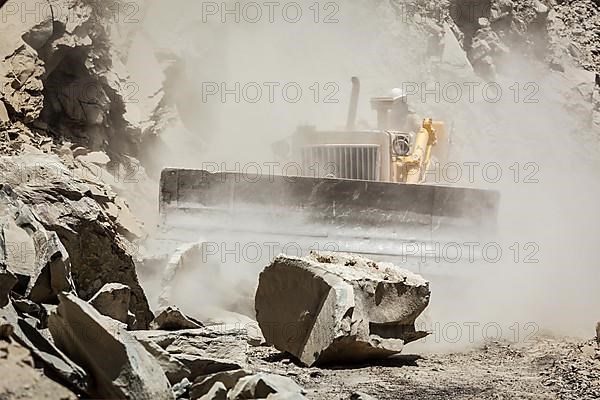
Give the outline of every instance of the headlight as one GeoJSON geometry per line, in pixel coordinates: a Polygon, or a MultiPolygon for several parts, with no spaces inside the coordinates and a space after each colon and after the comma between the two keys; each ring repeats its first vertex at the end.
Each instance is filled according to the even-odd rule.
{"type": "Polygon", "coordinates": [[[410,148],[411,140],[409,136],[401,135],[396,135],[393,140],[392,144],[392,148],[396,156],[407,156],[410,152],[410,148]]]}

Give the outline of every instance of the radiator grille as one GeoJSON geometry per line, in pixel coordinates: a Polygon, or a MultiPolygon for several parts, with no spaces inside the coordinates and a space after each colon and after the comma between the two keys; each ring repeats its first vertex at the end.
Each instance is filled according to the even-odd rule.
{"type": "Polygon", "coordinates": [[[306,146],[302,148],[302,163],[304,170],[304,175],[310,176],[323,177],[330,176],[338,178],[368,180],[378,181],[380,178],[380,145],[317,145],[315,146],[306,146]]]}

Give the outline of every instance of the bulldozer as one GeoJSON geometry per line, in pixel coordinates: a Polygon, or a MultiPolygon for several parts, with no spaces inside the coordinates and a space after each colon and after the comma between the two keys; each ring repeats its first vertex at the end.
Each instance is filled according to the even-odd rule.
{"type": "Polygon", "coordinates": [[[447,160],[450,140],[445,124],[430,117],[418,122],[409,109],[406,97],[398,89],[386,96],[371,98],[371,107],[377,114],[377,128],[357,128],[357,113],[360,91],[360,80],[354,76],[345,130],[321,131],[312,126],[302,126],[288,139],[273,146],[278,155],[296,167],[293,174],[263,174],[251,175],[236,171],[216,171],[166,168],[162,171],[160,183],[160,209],[163,225],[176,230],[180,240],[190,240],[191,235],[226,241],[237,240],[276,244],[280,249],[293,242],[293,249],[345,251],[372,256],[399,256],[405,251],[407,244],[474,238],[493,231],[496,223],[500,194],[495,191],[450,186],[428,181],[428,172],[434,162],[442,163],[447,160]]]}

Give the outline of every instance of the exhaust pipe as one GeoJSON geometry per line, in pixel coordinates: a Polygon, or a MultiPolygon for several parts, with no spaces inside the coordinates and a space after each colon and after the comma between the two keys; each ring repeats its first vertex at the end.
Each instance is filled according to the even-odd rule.
{"type": "Polygon", "coordinates": [[[357,113],[358,102],[360,91],[360,81],[358,77],[352,77],[351,81],[352,83],[352,91],[349,109],[347,123],[346,128],[349,132],[355,129],[357,113]]]}

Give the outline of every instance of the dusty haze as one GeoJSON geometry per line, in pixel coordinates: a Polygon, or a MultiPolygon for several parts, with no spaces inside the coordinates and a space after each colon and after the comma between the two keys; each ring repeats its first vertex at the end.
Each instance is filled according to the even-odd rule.
{"type": "MultiPolygon", "coordinates": [[[[504,338],[522,340],[533,331],[591,337],[600,304],[596,252],[600,218],[597,203],[599,191],[598,132],[592,132],[576,108],[581,96],[549,70],[513,55],[496,83],[504,90],[497,102],[486,101],[479,88],[472,102],[465,91],[457,102],[418,94],[408,97],[413,108],[423,116],[430,115],[454,125],[453,158],[462,168],[463,178],[457,183],[501,191],[499,244],[504,253],[499,262],[470,264],[468,272],[452,279],[452,266],[431,277],[432,297],[426,320],[432,330],[449,327],[446,333],[454,338],[451,325],[458,324],[462,330],[461,344],[478,343],[485,338],[480,327],[488,323],[499,323],[504,338]],[[481,172],[486,163],[498,163],[503,176],[497,183],[481,172]],[[479,162],[472,183],[468,180],[466,162],[479,162]],[[466,323],[479,322],[473,341],[468,338],[466,323]],[[517,263],[510,248],[515,242],[520,250],[517,263]],[[521,90],[518,100],[514,96],[514,84],[521,90]]],[[[376,116],[369,110],[368,98],[412,82],[432,88],[453,82],[464,88],[464,82],[484,83],[467,71],[454,75],[453,69],[442,67],[443,75],[424,54],[428,41],[418,29],[397,20],[386,1],[339,1],[338,24],[314,23],[308,9],[315,2],[300,1],[306,14],[298,24],[287,23],[276,12],[274,24],[266,21],[266,15],[259,23],[221,23],[218,14],[202,21],[202,4],[194,0],[163,3],[155,1],[148,11],[144,23],[146,34],[155,51],[169,50],[179,57],[179,79],[175,82],[179,107],[186,125],[172,128],[163,134],[176,157],[166,155],[162,161],[165,166],[201,167],[204,162],[226,162],[229,169],[237,163],[261,163],[272,159],[271,142],[290,136],[298,124],[312,124],[324,129],[344,126],[352,75],[359,76],[363,83],[358,118],[372,124],[376,116]],[[209,82],[229,84],[257,82],[297,83],[304,91],[299,103],[286,102],[277,90],[273,104],[263,99],[255,104],[243,100],[237,104],[230,95],[224,104],[217,95],[204,102],[201,92],[209,82]],[[324,103],[326,83],[340,89],[332,96],[338,103],[324,103]],[[317,82],[322,93],[316,103],[310,87],[317,82]]],[[[214,294],[198,297],[197,285],[205,281],[200,273],[186,276],[185,296],[175,301],[188,311],[199,303],[227,301],[229,289],[237,293],[239,282],[250,282],[245,265],[227,266],[227,275],[214,294]]],[[[456,350],[455,341],[430,339],[414,346],[441,346],[456,350]]],[[[321,9],[321,19],[328,13],[321,9]]]]}

